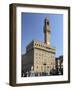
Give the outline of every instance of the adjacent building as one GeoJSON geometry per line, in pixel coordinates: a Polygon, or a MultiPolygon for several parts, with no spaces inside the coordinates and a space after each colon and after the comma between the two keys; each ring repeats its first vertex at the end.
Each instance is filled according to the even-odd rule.
{"type": "Polygon", "coordinates": [[[56,58],[55,62],[56,60],[56,73],[59,75],[63,75],[63,56],[58,56],[60,57],[56,58]]]}

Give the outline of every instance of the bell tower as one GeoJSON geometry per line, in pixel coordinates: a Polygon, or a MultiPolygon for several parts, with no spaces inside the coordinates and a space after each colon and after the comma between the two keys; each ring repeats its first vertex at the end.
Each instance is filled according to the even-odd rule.
{"type": "Polygon", "coordinates": [[[44,43],[47,43],[45,44],[50,45],[50,32],[51,34],[50,27],[50,23],[48,17],[46,17],[44,21],[44,43]]]}

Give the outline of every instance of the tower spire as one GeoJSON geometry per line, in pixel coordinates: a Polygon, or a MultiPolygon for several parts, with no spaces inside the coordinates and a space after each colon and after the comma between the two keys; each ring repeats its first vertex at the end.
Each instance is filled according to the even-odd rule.
{"type": "Polygon", "coordinates": [[[50,33],[51,33],[50,29],[50,25],[49,18],[47,16],[44,20],[44,42],[48,45],[50,45],[50,33]]]}

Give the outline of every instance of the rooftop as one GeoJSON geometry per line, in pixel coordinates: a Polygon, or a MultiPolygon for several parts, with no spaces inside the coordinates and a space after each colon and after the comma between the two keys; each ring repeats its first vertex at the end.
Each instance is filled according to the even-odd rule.
{"type": "Polygon", "coordinates": [[[37,40],[33,40],[27,45],[26,49],[27,51],[33,48],[37,48],[45,50],[49,49],[47,50],[53,50],[51,51],[55,52],[56,48],[50,46],[52,45],[49,45],[43,42],[37,40]]]}

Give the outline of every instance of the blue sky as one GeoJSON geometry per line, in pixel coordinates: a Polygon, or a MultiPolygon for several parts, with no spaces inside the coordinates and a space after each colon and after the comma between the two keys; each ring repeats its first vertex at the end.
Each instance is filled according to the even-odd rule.
{"type": "Polygon", "coordinates": [[[21,17],[21,53],[24,54],[26,49],[27,44],[31,42],[33,40],[38,40],[44,42],[44,35],[43,31],[44,21],[45,17],[48,17],[50,21],[51,33],[51,45],[52,47],[56,47],[56,57],[61,56],[59,55],[63,55],[63,15],[61,14],[47,14],[33,13],[26,13],[22,12],[21,17]]]}

